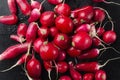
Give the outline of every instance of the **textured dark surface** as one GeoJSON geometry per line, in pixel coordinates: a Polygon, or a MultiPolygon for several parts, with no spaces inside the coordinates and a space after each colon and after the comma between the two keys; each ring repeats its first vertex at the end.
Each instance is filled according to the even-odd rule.
{"type": "MultiPolygon", "coordinates": [[[[118,50],[120,51],[120,6],[114,5],[109,5],[102,3],[98,4],[94,4],[90,1],[92,0],[66,0],[66,4],[67,3],[73,8],[71,9],[75,9],[75,8],[90,4],[90,5],[94,5],[102,7],[106,9],[109,13],[113,19],[113,20],[115,23],[115,32],[116,32],[118,36],[117,40],[112,46],[118,50]]],[[[9,38],[10,33],[11,34],[15,34],[16,33],[16,29],[17,25],[11,25],[13,26],[5,25],[4,25],[0,23],[0,53],[1,53],[8,47],[14,44],[16,44],[16,42],[15,42],[9,38]]],[[[111,62],[108,64],[103,68],[107,73],[107,80],[120,80],[120,60],[116,60],[116,61],[111,62]]],[[[0,73],[0,80],[27,80],[26,76],[25,75],[20,66],[19,66],[15,68],[10,71],[4,73],[0,73]]],[[[102,62],[105,62],[107,59],[115,57],[120,56],[119,54],[117,54],[112,50],[107,50],[104,54],[100,59],[102,62]]],[[[0,3],[0,16],[2,15],[6,15],[10,14],[7,4],[6,0],[1,0],[0,3]]],[[[12,59],[14,60],[5,61],[1,61],[0,64],[0,70],[1,70],[5,69],[9,67],[15,63],[17,59],[12,59]]],[[[45,10],[53,10],[54,6],[45,2],[44,6],[43,4],[45,10]]],[[[22,22],[26,22],[27,19],[22,16],[22,15],[20,12],[18,15],[19,17],[23,17],[24,19],[20,20],[19,23],[22,22]]],[[[42,73],[42,77],[44,77],[44,79],[42,80],[48,80],[46,76],[47,73],[43,74],[42,73]]],[[[119,3],[120,3],[120,0],[113,0],[115,1],[119,3]]],[[[43,0],[38,0],[41,1],[43,0]]]]}

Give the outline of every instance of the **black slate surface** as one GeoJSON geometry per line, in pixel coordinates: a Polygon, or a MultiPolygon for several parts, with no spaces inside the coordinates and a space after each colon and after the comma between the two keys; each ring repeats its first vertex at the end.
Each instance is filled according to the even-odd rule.
{"type": "MultiPolygon", "coordinates": [[[[113,47],[120,51],[120,6],[114,5],[109,5],[102,3],[98,4],[94,4],[90,1],[92,0],[66,0],[66,3],[71,4],[69,5],[73,8],[72,9],[86,5],[94,5],[99,6],[106,9],[109,13],[111,17],[112,17],[115,24],[115,32],[117,33],[117,37],[118,37],[116,42],[112,45],[113,47]]],[[[16,33],[16,29],[17,25],[11,25],[13,26],[5,25],[0,23],[0,53],[1,53],[8,47],[14,44],[16,44],[16,42],[10,39],[9,36],[10,34],[14,34],[16,33]]],[[[101,69],[104,69],[107,73],[107,80],[120,80],[120,60],[115,60],[117,61],[113,61],[108,64],[103,68],[101,69]]],[[[0,80],[27,80],[27,79],[23,71],[22,70],[21,66],[19,66],[15,68],[10,71],[4,73],[0,73],[0,80]]],[[[7,0],[0,0],[0,16],[2,15],[6,15],[10,14],[7,4],[7,0]]],[[[105,62],[107,59],[115,57],[120,56],[119,54],[117,54],[112,50],[107,50],[104,54],[100,59],[102,62],[105,62]]],[[[16,62],[19,57],[18,58],[10,60],[4,61],[0,61],[0,70],[6,69],[7,68],[11,66],[16,62]]],[[[53,8],[54,6],[45,2],[44,6],[43,4],[45,10],[53,10],[53,8]]],[[[43,74],[42,73],[43,80],[48,80],[46,76],[47,73],[43,74]]],[[[25,17],[20,13],[17,15],[20,17],[25,17]]],[[[25,22],[26,20],[26,18],[25,18],[18,23],[22,22],[25,22]]],[[[119,3],[120,3],[120,0],[113,0],[115,1],[119,3]]],[[[43,0],[38,0],[41,1],[43,0]]],[[[111,0],[107,0],[109,1],[111,0]]]]}

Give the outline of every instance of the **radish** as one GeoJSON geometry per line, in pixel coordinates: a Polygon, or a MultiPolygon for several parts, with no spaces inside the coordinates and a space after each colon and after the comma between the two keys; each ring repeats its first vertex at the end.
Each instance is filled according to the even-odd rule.
{"type": "Polygon", "coordinates": [[[102,36],[104,34],[105,30],[103,27],[100,27],[96,29],[97,34],[98,36],[102,36]]]}
{"type": "Polygon", "coordinates": [[[9,9],[12,14],[16,14],[17,13],[16,0],[7,0],[8,5],[9,9]]]}
{"type": "Polygon", "coordinates": [[[6,24],[9,25],[13,25],[17,23],[18,21],[18,17],[14,14],[10,15],[2,16],[0,16],[0,23],[6,24]]]}
{"type": "Polygon", "coordinates": [[[93,12],[93,7],[91,6],[85,6],[81,9],[83,10],[80,10],[78,14],[78,18],[80,18],[80,21],[84,22],[83,21],[86,23],[90,22],[90,21],[93,17],[94,13],[93,12]]]}
{"type": "Polygon", "coordinates": [[[19,36],[15,35],[10,35],[10,38],[16,41],[21,43],[25,42],[25,39],[21,37],[21,39],[19,36]]]}
{"type": "Polygon", "coordinates": [[[31,11],[31,7],[27,0],[16,0],[17,3],[22,13],[27,16],[30,15],[31,11]]]}
{"type": "Polygon", "coordinates": [[[42,13],[40,18],[40,22],[43,26],[47,26],[48,27],[53,25],[54,23],[55,17],[55,13],[52,11],[46,11],[42,13]]]}
{"type": "Polygon", "coordinates": [[[109,2],[105,0],[93,0],[93,2],[98,2],[96,3],[103,2],[107,4],[111,4],[120,5],[119,3],[113,2],[111,1],[109,2]]]}
{"type": "Polygon", "coordinates": [[[40,46],[43,44],[44,40],[42,38],[38,38],[34,41],[33,45],[33,49],[38,53],[39,53],[40,46]]]}
{"type": "Polygon", "coordinates": [[[1,72],[5,72],[10,70],[17,66],[21,65],[26,62],[27,62],[31,59],[31,55],[29,55],[23,54],[15,64],[9,68],[1,71],[1,72]]]}
{"type": "Polygon", "coordinates": [[[43,26],[40,27],[40,29],[39,27],[37,32],[39,37],[43,39],[46,39],[48,37],[49,33],[49,29],[47,27],[43,26]]]}
{"type": "Polygon", "coordinates": [[[49,0],[47,1],[51,4],[57,5],[61,3],[62,3],[63,0],[49,0]]]}
{"type": "Polygon", "coordinates": [[[88,34],[87,32],[81,32],[77,33],[77,34],[73,36],[72,42],[72,46],[76,48],[81,50],[85,50],[91,47],[92,43],[92,39],[91,38],[88,34]]]}
{"type": "Polygon", "coordinates": [[[90,30],[91,25],[89,24],[83,24],[79,26],[78,27],[75,31],[75,33],[78,33],[82,31],[89,32],[90,30]]]}
{"type": "Polygon", "coordinates": [[[71,77],[70,77],[66,75],[62,76],[57,80],[72,80],[71,77]]]}
{"type": "Polygon", "coordinates": [[[41,3],[37,1],[31,0],[31,8],[34,9],[39,9],[40,7],[41,6],[40,12],[42,9],[41,3]]]}
{"type": "Polygon", "coordinates": [[[25,37],[26,35],[27,30],[28,26],[24,23],[20,23],[17,28],[17,35],[20,37],[25,37]]]}
{"type": "Polygon", "coordinates": [[[94,74],[92,73],[87,73],[83,75],[83,80],[94,80],[94,74]]]}
{"type": "Polygon", "coordinates": [[[56,59],[57,62],[64,61],[66,58],[66,52],[61,50],[59,50],[59,53],[57,58],[56,59]]]}
{"type": "Polygon", "coordinates": [[[116,40],[117,36],[115,32],[113,30],[109,30],[109,31],[104,32],[103,37],[103,41],[108,44],[114,43],[116,40]]]}
{"type": "Polygon", "coordinates": [[[30,59],[26,65],[26,67],[28,74],[31,78],[36,78],[34,79],[39,78],[40,78],[41,74],[41,64],[33,55],[32,59],[30,59]]]}
{"type": "Polygon", "coordinates": [[[73,30],[73,24],[72,20],[68,17],[61,15],[59,16],[55,19],[55,23],[58,30],[59,30],[63,33],[71,33],[73,30]]]}
{"type": "Polygon", "coordinates": [[[35,9],[32,10],[30,16],[28,20],[29,23],[36,21],[39,19],[41,14],[39,10],[35,8],[35,9]]]}
{"type": "Polygon", "coordinates": [[[91,72],[98,72],[96,71],[101,70],[99,69],[105,66],[105,65],[111,61],[115,60],[120,59],[120,57],[115,58],[109,59],[105,62],[105,63],[101,65],[97,62],[90,62],[80,63],[75,65],[75,69],[80,70],[78,71],[91,72]]]}
{"type": "Polygon", "coordinates": [[[81,50],[77,49],[73,47],[70,47],[67,51],[67,52],[70,56],[71,57],[76,57],[80,55],[81,54],[81,50]]]}
{"type": "Polygon", "coordinates": [[[59,32],[57,28],[56,27],[52,27],[49,29],[50,35],[51,37],[55,37],[55,34],[56,36],[59,32]]]}
{"type": "Polygon", "coordinates": [[[79,72],[75,70],[73,66],[73,62],[70,61],[69,63],[69,67],[70,71],[69,69],[70,73],[70,74],[73,80],[82,80],[82,76],[79,72]]]}
{"type": "Polygon", "coordinates": [[[34,22],[30,23],[26,33],[26,40],[27,42],[31,42],[32,40],[32,42],[36,39],[38,27],[38,24],[34,22]]]}
{"type": "Polygon", "coordinates": [[[106,72],[103,70],[98,70],[95,74],[95,80],[106,80],[106,72]]]}
{"type": "Polygon", "coordinates": [[[92,40],[92,45],[96,47],[97,47],[101,45],[104,47],[104,46],[98,38],[93,37],[92,40]]]}
{"type": "Polygon", "coordinates": [[[75,18],[74,20],[73,18],[73,23],[75,27],[75,29],[84,23],[84,21],[83,21],[79,18],[75,18]]]}
{"type": "Polygon", "coordinates": [[[7,60],[12,59],[25,52],[27,52],[28,47],[29,43],[24,43],[22,44],[18,44],[8,47],[5,51],[0,54],[0,61],[5,60],[7,60]]]}
{"type": "Polygon", "coordinates": [[[62,62],[57,62],[57,68],[59,73],[65,73],[68,69],[68,64],[64,61],[60,61],[62,62]]]}
{"type": "Polygon", "coordinates": [[[64,3],[63,1],[63,3],[56,5],[56,7],[54,9],[55,13],[59,14],[60,15],[69,16],[70,14],[71,9],[69,5],[64,3]]]}
{"type": "Polygon", "coordinates": [[[57,34],[54,39],[55,40],[53,40],[55,45],[62,49],[67,49],[69,46],[69,41],[70,43],[69,38],[66,34],[59,33],[61,34],[57,34]]]}
{"type": "Polygon", "coordinates": [[[103,22],[103,21],[105,18],[105,14],[104,10],[100,9],[94,9],[94,20],[98,22],[103,22]]]}
{"type": "Polygon", "coordinates": [[[52,61],[44,61],[44,67],[48,73],[48,76],[50,80],[52,80],[50,76],[52,69],[52,61]]]}
{"type": "Polygon", "coordinates": [[[39,54],[42,59],[42,60],[46,61],[50,61],[55,60],[58,56],[59,52],[58,54],[58,48],[57,48],[51,43],[45,43],[44,41],[43,45],[41,45],[39,54]]]}
{"type": "Polygon", "coordinates": [[[70,17],[75,18],[79,17],[78,16],[78,14],[81,8],[78,8],[72,11],[71,12],[70,17]]]}

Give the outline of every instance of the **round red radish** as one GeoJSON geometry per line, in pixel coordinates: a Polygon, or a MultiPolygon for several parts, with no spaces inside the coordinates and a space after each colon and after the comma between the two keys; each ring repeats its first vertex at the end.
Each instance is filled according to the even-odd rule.
{"type": "Polygon", "coordinates": [[[61,50],[59,52],[58,58],[57,56],[56,61],[62,61],[66,59],[66,52],[61,50]]]}
{"type": "Polygon", "coordinates": [[[92,73],[87,73],[83,75],[83,80],[93,80],[94,78],[94,74],[92,73]]]}
{"type": "Polygon", "coordinates": [[[49,34],[49,29],[47,27],[43,26],[39,28],[38,31],[38,36],[43,39],[47,38],[49,34]]]}
{"type": "Polygon", "coordinates": [[[56,5],[56,7],[54,9],[55,12],[60,15],[69,16],[70,14],[71,9],[69,5],[68,4],[64,4],[63,3],[56,5]]]}
{"type": "Polygon", "coordinates": [[[33,9],[37,8],[35,9],[39,9],[41,6],[41,9],[39,11],[43,10],[42,9],[42,6],[40,2],[33,0],[31,0],[31,8],[33,9]]]}
{"type": "Polygon", "coordinates": [[[61,34],[57,34],[54,39],[54,44],[59,47],[59,48],[64,49],[68,48],[69,44],[69,37],[65,34],[59,33],[61,34]]]}
{"type": "Polygon", "coordinates": [[[101,45],[101,41],[97,38],[93,37],[92,40],[92,42],[93,46],[97,47],[101,45]]]}
{"type": "Polygon", "coordinates": [[[104,32],[103,37],[103,41],[108,44],[114,43],[116,40],[117,36],[115,32],[111,30],[109,31],[104,32]]]}
{"type": "Polygon", "coordinates": [[[71,77],[70,77],[66,75],[64,76],[62,76],[58,79],[61,80],[72,80],[71,77]]]}
{"type": "Polygon", "coordinates": [[[77,33],[77,34],[73,36],[72,43],[73,47],[74,47],[81,50],[85,50],[91,47],[92,43],[92,39],[91,38],[87,32],[81,32],[77,33]]]}
{"type": "Polygon", "coordinates": [[[28,28],[26,24],[24,23],[20,23],[18,26],[17,31],[17,35],[20,36],[25,37],[26,36],[27,28],[28,28]]]}
{"type": "Polygon", "coordinates": [[[80,21],[83,22],[87,23],[90,22],[90,21],[93,17],[94,13],[93,12],[93,7],[91,6],[83,6],[85,7],[81,8],[83,10],[80,10],[78,14],[78,18],[80,18],[80,21]]]}
{"type": "Polygon", "coordinates": [[[68,64],[66,62],[62,61],[63,62],[58,62],[57,64],[57,68],[59,73],[65,73],[68,69],[68,64]]]}
{"type": "Polygon", "coordinates": [[[33,46],[34,50],[38,53],[39,53],[40,47],[43,43],[45,41],[41,38],[38,38],[34,41],[33,46]]]}
{"type": "Polygon", "coordinates": [[[80,8],[78,8],[72,11],[71,12],[70,17],[75,18],[79,17],[78,16],[78,14],[80,10],[80,8]]]}
{"type": "Polygon", "coordinates": [[[51,43],[50,43],[45,44],[44,42],[42,46],[41,44],[39,55],[40,53],[40,56],[43,60],[48,61],[55,60],[58,56],[59,55],[58,48],[57,48],[51,43]]]}
{"type": "Polygon", "coordinates": [[[44,26],[48,26],[46,27],[51,26],[54,24],[55,17],[55,13],[52,11],[46,11],[42,13],[40,19],[40,23],[44,26]]]}
{"type": "Polygon", "coordinates": [[[102,22],[105,18],[105,12],[103,10],[99,9],[94,9],[94,20],[98,22],[102,22]]]}
{"type": "Polygon", "coordinates": [[[97,30],[97,34],[98,36],[102,36],[105,31],[106,30],[102,27],[98,27],[100,28],[97,28],[96,32],[97,30]]]}
{"type": "Polygon", "coordinates": [[[98,70],[95,74],[95,80],[106,80],[106,72],[102,70],[98,70]]]}
{"type": "Polygon", "coordinates": [[[88,24],[83,24],[79,26],[78,27],[75,31],[75,33],[81,32],[82,31],[89,32],[90,31],[90,27],[92,27],[88,24]]]}
{"type": "Polygon", "coordinates": [[[55,19],[55,23],[58,30],[59,30],[63,33],[71,33],[73,30],[73,24],[72,20],[68,17],[61,15],[59,16],[55,19]]]}
{"type": "Polygon", "coordinates": [[[49,29],[50,35],[51,37],[55,37],[55,34],[56,36],[59,32],[57,28],[56,27],[52,27],[49,29]]]}
{"type": "Polygon", "coordinates": [[[48,2],[55,5],[59,4],[64,0],[48,0],[48,2]]]}
{"type": "Polygon", "coordinates": [[[41,14],[39,10],[35,8],[35,9],[32,10],[30,16],[28,20],[29,23],[37,21],[40,17],[40,13],[41,14]]]}
{"type": "Polygon", "coordinates": [[[76,57],[80,55],[81,54],[81,50],[77,49],[73,47],[70,47],[67,51],[68,54],[72,57],[76,57]]]}
{"type": "Polygon", "coordinates": [[[41,65],[39,61],[37,59],[33,58],[30,60],[29,60],[26,66],[27,71],[29,76],[32,78],[40,78],[41,72],[41,65]]]}

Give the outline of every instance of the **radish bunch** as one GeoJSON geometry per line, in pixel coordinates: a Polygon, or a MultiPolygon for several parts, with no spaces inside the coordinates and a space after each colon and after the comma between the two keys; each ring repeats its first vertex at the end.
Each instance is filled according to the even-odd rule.
{"type": "MultiPolygon", "coordinates": [[[[30,1],[30,3],[26,0],[8,0],[8,4],[11,14],[9,15],[4,16],[0,16],[0,23],[2,23],[8,25],[12,25],[18,23],[19,19],[17,16],[17,10],[16,5],[19,8],[23,15],[28,16],[28,24],[24,23],[19,23],[18,27],[17,28],[17,33],[15,34],[10,35],[10,38],[18,42],[18,44],[11,46],[4,51],[4,52],[0,54],[0,60],[6,60],[13,59],[19,55],[22,55],[15,65],[14,65],[8,69],[3,70],[0,72],[5,72],[19,65],[23,64],[25,73],[30,80],[45,80],[46,78],[47,77],[42,77],[41,74],[45,75],[44,74],[42,69],[45,69],[46,72],[48,72],[48,76],[49,80],[101,80],[105,80],[107,79],[107,75],[105,71],[101,68],[105,66],[108,62],[113,60],[120,59],[120,57],[109,59],[103,64],[99,64],[96,60],[91,62],[92,59],[94,59],[98,58],[102,54],[101,51],[105,51],[107,49],[112,49],[119,53],[117,50],[109,46],[112,44],[116,41],[117,37],[112,20],[107,11],[102,8],[89,5],[77,8],[73,10],[72,11],[71,6],[66,3],[65,0],[48,0],[44,0],[41,2],[33,0],[30,1]],[[44,11],[44,9],[43,5],[45,1],[48,1],[49,4],[53,4],[55,6],[53,10],[54,11],[44,11]],[[111,21],[111,30],[106,30],[106,26],[101,24],[107,19],[107,16],[110,23],[111,21]],[[55,71],[56,73],[55,78],[51,77],[51,71],[55,71]],[[35,56],[39,56],[40,60],[39,58],[35,56]],[[105,47],[108,46],[110,47],[105,47]]],[[[109,3],[104,0],[93,0],[93,2],[104,2],[109,3]]]]}

